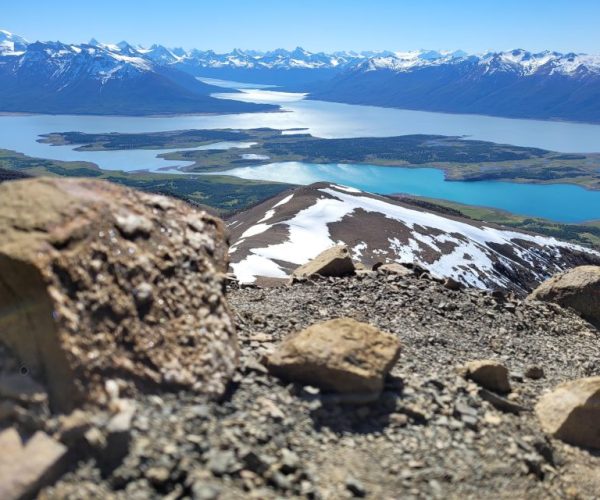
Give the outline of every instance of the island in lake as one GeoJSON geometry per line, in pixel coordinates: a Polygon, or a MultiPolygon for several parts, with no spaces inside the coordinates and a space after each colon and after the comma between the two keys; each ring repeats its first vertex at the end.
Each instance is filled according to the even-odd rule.
{"type": "Polygon", "coordinates": [[[162,149],[193,148],[221,141],[241,141],[254,143],[241,152],[236,148],[177,151],[163,155],[164,159],[195,162],[184,170],[190,172],[220,172],[237,167],[291,161],[325,164],[329,163],[366,164],[394,167],[414,168],[431,167],[443,170],[447,181],[501,181],[546,184],[550,183],[575,184],[589,189],[600,190],[600,154],[585,154],[559,153],[537,148],[515,146],[457,137],[430,135],[408,135],[392,137],[339,138],[335,139],[317,138],[298,130],[279,130],[259,128],[247,130],[191,130],[149,133],[125,133],[93,134],[77,132],[52,133],[42,136],[41,141],[55,145],[76,145],[82,151],[141,149],[162,149]]]}
{"type": "MultiPolygon", "coordinates": [[[[455,137],[418,135],[384,138],[338,139],[319,139],[293,129],[282,133],[273,129],[228,130],[196,130],[135,134],[88,134],[73,132],[46,135],[39,140],[56,145],[74,145],[83,150],[162,149],[190,148],[226,141],[243,141],[255,143],[250,148],[221,150],[191,150],[166,154],[168,158],[194,161],[187,174],[136,172],[132,173],[104,170],[89,162],[68,162],[35,158],[4,150],[0,151],[0,167],[20,174],[98,177],[148,191],[167,194],[178,197],[227,217],[288,189],[292,185],[265,181],[253,181],[213,173],[245,165],[255,165],[278,161],[345,162],[364,162],[392,167],[413,167],[434,166],[444,170],[448,180],[484,180],[497,179],[534,183],[570,182],[592,189],[598,189],[600,161],[598,155],[562,154],[535,148],[517,147],[455,137]]],[[[437,199],[402,196],[405,200],[442,211],[451,210],[460,215],[552,236],[590,246],[600,247],[600,222],[566,224],[535,217],[527,217],[496,209],[477,207],[437,199]]]]}

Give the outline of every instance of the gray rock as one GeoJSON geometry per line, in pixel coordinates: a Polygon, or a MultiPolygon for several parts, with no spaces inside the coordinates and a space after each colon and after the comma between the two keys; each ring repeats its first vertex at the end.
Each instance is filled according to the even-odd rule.
{"type": "Polygon", "coordinates": [[[222,476],[228,474],[233,474],[241,469],[241,465],[238,461],[234,452],[230,450],[210,450],[208,455],[207,466],[210,471],[217,476],[222,476]]]}
{"type": "Polygon", "coordinates": [[[206,485],[203,481],[199,480],[192,485],[191,492],[193,500],[217,500],[220,496],[221,490],[213,485],[206,485]]]}

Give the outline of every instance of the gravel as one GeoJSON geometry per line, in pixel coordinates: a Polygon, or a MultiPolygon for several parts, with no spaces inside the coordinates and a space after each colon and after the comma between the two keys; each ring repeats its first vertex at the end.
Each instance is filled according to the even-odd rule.
{"type": "MultiPolygon", "coordinates": [[[[545,437],[531,409],[541,393],[566,380],[600,374],[600,341],[597,330],[571,312],[547,303],[527,303],[510,296],[474,290],[452,291],[432,279],[367,273],[359,277],[323,279],[274,288],[230,288],[229,301],[236,318],[242,360],[227,394],[217,402],[188,392],[127,395],[137,401],[130,451],[121,464],[103,475],[92,459],[83,460],[52,487],[43,490],[41,498],[148,498],[241,499],[310,498],[321,499],[366,498],[593,498],[599,490],[600,455],[545,437]],[[399,337],[404,347],[379,400],[370,404],[342,404],[336,395],[323,393],[314,387],[285,383],[270,375],[260,361],[286,335],[317,322],[344,316],[367,322],[399,337]],[[512,393],[500,396],[485,390],[463,377],[461,365],[477,359],[497,359],[510,371],[512,393]]],[[[53,419],[36,419],[50,433],[53,419]]]]}

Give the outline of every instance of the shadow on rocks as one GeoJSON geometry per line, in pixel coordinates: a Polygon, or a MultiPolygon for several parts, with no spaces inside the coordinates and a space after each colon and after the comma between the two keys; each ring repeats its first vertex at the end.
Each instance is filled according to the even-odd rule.
{"type": "MultiPolygon", "coordinates": [[[[402,399],[403,381],[399,377],[387,376],[383,392],[375,400],[373,395],[324,393],[315,388],[308,386],[297,386],[296,395],[309,403],[310,415],[316,430],[320,431],[326,428],[336,433],[368,434],[381,431],[391,425],[405,425],[411,416],[398,412],[402,407],[402,399]]],[[[412,420],[419,421],[418,417],[412,420]]]]}

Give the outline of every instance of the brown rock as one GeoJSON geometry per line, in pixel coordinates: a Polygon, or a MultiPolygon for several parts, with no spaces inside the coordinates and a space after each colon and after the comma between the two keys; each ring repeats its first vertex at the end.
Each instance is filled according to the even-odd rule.
{"type": "Polygon", "coordinates": [[[544,371],[542,367],[536,365],[532,365],[526,369],[524,375],[528,378],[535,380],[541,379],[545,376],[544,371]]]}
{"type": "Polygon", "coordinates": [[[309,277],[315,275],[339,277],[353,275],[355,271],[355,267],[350,255],[348,248],[344,245],[340,245],[329,248],[307,263],[299,267],[294,271],[293,276],[298,277],[309,277]]]}
{"type": "Polygon", "coordinates": [[[472,380],[481,386],[489,390],[501,393],[508,393],[511,389],[509,379],[509,373],[506,367],[497,361],[491,360],[477,360],[466,363],[466,377],[472,380]]]}
{"type": "Polygon", "coordinates": [[[316,386],[326,390],[342,393],[366,393],[377,397],[383,388],[384,378],[399,357],[400,343],[395,336],[382,332],[370,325],[347,318],[341,318],[313,325],[302,331],[288,336],[266,360],[269,370],[276,375],[288,380],[316,386]]]}
{"type": "Polygon", "coordinates": [[[401,276],[413,275],[414,274],[412,270],[401,264],[395,263],[389,263],[387,264],[383,264],[377,267],[377,271],[382,273],[389,274],[393,274],[401,276]]]}
{"type": "Polygon", "coordinates": [[[0,490],[0,497],[4,500],[13,500],[25,498],[32,498],[43,487],[56,481],[64,471],[66,466],[65,459],[67,448],[41,432],[36,433],[24,445],[16,429],[11,428],[0,434],[0,490]]]}
{"type": "Polygon", "coordinates": [[[78,409],[68,415],[62,415],[59,419],[59,426],[57,434],[60,441],[71,448],[78,446],[83,439],[85,434],[92,426],[92,420],[91,415],[81,410],[78,409]]]}
{"type": "Polygon", "coordinates": [[[600,329],[600,266],[580,266],[555,276],[544,282],[529,295],[528,300],[536,300],[553,302],[565,307],[573,308],[585,319],[600,329]]]}
{"type": "Polygon", "coordinates": [[[464,285],[455,279],[451,277],[449,277],[445,279],[444,283],[444,287],[450,290],[456,291],[460,290],[465,287],[464,286],[464,285]]]}
{"type": "Polygon", "coordinates": [[[567,382],[559,385],[552,391],[542,396],[536,405],[535,410],[544,431],[568,443],[583,447],[600,449],[600,376],[596,376],[567,382]]]}
{"type": "Polygon", "coordinates": [[[0,184],[0,340],[11,348],[34,377],[46,383],[53,409],[68,412],[85,401],[103,402],[104,380],[115,376],[140,386],[188,387],[210,395],[220,395],[237,364],[238,352],[231,316],[223,295],[223,276],[227,269],[227,247],[223,224],[218,219],[178,201],[138,192],[102,181],[75,179],[37,179],[0,184]]]}

